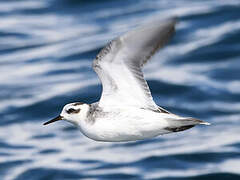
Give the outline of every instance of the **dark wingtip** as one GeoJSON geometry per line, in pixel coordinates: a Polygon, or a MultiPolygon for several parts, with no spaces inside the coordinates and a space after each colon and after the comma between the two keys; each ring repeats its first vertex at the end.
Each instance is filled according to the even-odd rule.
{"type": "Polygon", "coordinates": [[[195,126],[196,125],[185,125],[187,126],[173,127],[169,127],[163,128],[166,130],[172,132],[177,132],[186,130],[191,128],[195,126]]]}
{"type": "Polygon", "coordinates": [[[211,125],[211,123],[194,118],[190,117],[189,118],[185,118],[192,121],[196,123],[197,126],[197,124],[204,125],[211,125]]]}

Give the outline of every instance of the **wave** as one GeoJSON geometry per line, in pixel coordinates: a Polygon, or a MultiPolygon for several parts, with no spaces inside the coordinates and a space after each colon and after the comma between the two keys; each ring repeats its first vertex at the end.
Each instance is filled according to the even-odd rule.
{"type": "Polygon", "coordinates": [[[193,1],[185,0],[175,1],[145,0],[133,1],[65,1],[45,0],[40,2],[29,0],[0,2],[1,29],[0,56],[0,117],[0,179],[53,179],[196,179],[239,179],[239,148],[239,112],[240,108],[239,57],[239,33],[240,27],[239,14],[240,4],[238,0],[222,1],[193,1]],[[162,18],[175,15],[179,17],[175,36],[169,44],[153,57],[152,61],[148,63],[144,71],[154,98],[157,103],[172,112],[180,115],[191,116],[211,122],[213,126],[205,127],[199,126],[190,130],[143,141],[124,143],[103,143],[91,141],[83,136],[76,128],[64,123],[59,122],[52,126],[43,127],[42,123],[58,114],[64,104],[76,101],[91,103],[98,100],[101,94],[101,87],[100,82],[91,67],[92,61],[100,50],[108,41],[140,24],[155,18],[162,18]]]}

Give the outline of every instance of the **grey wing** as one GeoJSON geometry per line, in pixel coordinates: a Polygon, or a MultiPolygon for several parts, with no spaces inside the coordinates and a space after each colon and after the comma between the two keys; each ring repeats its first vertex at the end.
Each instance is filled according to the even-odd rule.
{"type": "Polygon", "coordinates": [[[98,105],[102,107],[111,106],[133,106],[142,108],[146,108],[154,110],[160,110],[153,100],[151,93],[143,75],[142,68],[143,66],[158,49],[164,46],[173,35],[175,31],[176,18],[172,18],[164,21],[155,21],[127,33],[112,41],[103,49],[100,52],[93,63],[93,68],[98,75],[102,83],[103,89],[101,97],[98,105]]]}

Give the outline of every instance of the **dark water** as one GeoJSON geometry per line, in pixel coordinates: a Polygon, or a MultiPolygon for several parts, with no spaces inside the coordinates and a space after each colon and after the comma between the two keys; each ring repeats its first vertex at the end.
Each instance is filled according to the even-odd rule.
{"type": "Polygon", "coordinates": [[[181,180],[186,179],[240,179],[240,22],[240,0],[235,0],[200,0],[196,1],[188,0],[127,0],[103,1],[93,0],[89,1],[65,0],[44,0],[40,1],[30,0],[0,1],[0,133],[0,179],[7,180],[32,180],[85,179],[177,179],[181,180]],[[101,87],[96,75],[91,68],[92,60],[105,43],[120,34],[148,20],[165,17],[179,15],[176,35],[169,45],[154,57],[152,61],[145,67],[145,73],[156,102],[172,112],[180,115],[191,116],[211,122],[213,126],[205,127],[200,126],[181,133],[167,135],[148,140],[128,143],[105,143],[95,142],[82,136],[80,132],[66,122],[60,122],[48,127],[43,127],[42,123],[60,112],[63,105],[70,102],[79,101],[90,103],[95,101],[100,97],[101,87]]]}

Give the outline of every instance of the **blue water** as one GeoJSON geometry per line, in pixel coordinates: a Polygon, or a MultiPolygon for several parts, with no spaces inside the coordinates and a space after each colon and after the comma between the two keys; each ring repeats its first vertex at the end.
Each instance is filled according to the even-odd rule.
{"type": "Polygon", "coordinates": [[[12,0],[10,1],[0,1],[0,140],[0,180],[29,180],[90,179],[165,179],[169,180],[178,179],[210,179],[240,179],[240,0],[195,0],[124,0],[106,1],[90,0],[40,0],[12,0]],[[176,15],[180,18],[176,30],[176,34],[167,47],[155,55],[144,71],[154,98],[157,103],[171,112],[184,116],[192,116],[212,123],[212,126],[199,126],[183,132],[166,135],[148,140],[128,143],[106,143],[96,142],[86,138],[73,126],[65,122],[60,122],[44,127],[42,123],[57,115],[66,103],[77,101],[89,103],[99,100],[101,90],[101,85],[95,73],[91,68],[91,62],[102,47],[111,39],[149,20],[167,17],[176,15]]]}

